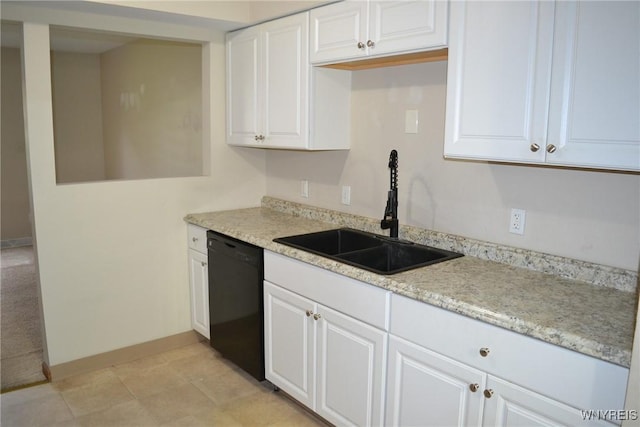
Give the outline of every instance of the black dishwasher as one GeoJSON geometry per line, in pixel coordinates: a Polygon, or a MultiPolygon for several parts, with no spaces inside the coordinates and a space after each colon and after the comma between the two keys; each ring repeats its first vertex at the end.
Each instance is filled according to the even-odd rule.
{"type": "Polygon", "coordinates": [[[231,361],[258,380],[264,380],[263,276],[263,249],[258,247],[219,233],[208,231],[207,236],[209,275],[210,345],[220,352],[222,356],[231,361]]]}

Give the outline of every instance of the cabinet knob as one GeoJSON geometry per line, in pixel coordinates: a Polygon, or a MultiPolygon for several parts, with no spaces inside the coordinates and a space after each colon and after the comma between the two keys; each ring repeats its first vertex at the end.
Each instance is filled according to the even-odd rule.
{"type": "Polygon", "coordinates": [[[258,141],[259,140],[259,136],[257,135],[255,135],[254,138],[255,141],[258,141]]]}
{"type": "Polygon", "coordinates": [[[476,392],[479,390],[479,384],[475,383],[473,383],[469,385],[470,391],[475,393],[476,392]]]}
{"type": "Polygon", "coordinates": [[[205,262],[201,262],[201,266],[203,267],[207,266],[207,263],[205,262]]]}
{"type": "Polygon", "coordinates": [[[493,396],[494,392],[492,389],[485,389],[483,393],[486,398],[491,398],[493,396]]]}
{"type": "Polygon", "coordinates": [[[314,320],[317,320],[321,318],[321,315],[317,313],[313,315],[314,320]]]}
{"type": "Polygon", "coordinates": [[[372,40],[368,40],[366,44],[367,46],[371,48],[375,46],[375,44],[372,40]]]}
{"type": "Polygon", "coordinates": [[[306,316],[309,317],[314,313],[310,310],[306,310],[306,316]]]}
{"type": "Polygon", "coordinates": [[[363,49],[365,48],[365,44],[362,42],[358,42],[357,45],[358,49],[363,49]]]}
{"type": "Polygon", "coordinates": [[[479,352],[482,357],[486,357],[488,356],[490,352],[489,348],[484,347],[480,349],[479,352]]]}
{"type": "Polygon", "coordinates": [[[530,150],[533,152],[537,152],[539,150],[540,146],[536,143],[532,143],[530,146],[530,150]]]}
{"type": "Polygon", "coordinates": [[[547,146],[546,151],[549,153],[554,153],[557,149],[558,148],[555,145],[551,144],[548,145],[547,146]]]}

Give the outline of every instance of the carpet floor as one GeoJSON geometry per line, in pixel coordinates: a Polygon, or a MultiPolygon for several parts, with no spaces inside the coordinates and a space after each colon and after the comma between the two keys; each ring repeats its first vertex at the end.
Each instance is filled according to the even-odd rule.
{"type": "Polygon", "coordinates": [[[9,248],[0,250],[0,267],[1,272],[0,285],[0,366],[1,388],[4,391],[39,382],[46,380],[42,372],[43,353],[42,344],[42,330],[32,246],[27,247],[9,248]]]}

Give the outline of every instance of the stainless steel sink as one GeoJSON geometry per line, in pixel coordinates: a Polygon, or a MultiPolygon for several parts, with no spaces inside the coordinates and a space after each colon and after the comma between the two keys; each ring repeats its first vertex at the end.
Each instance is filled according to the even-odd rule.
{"type": "Polygon", "coordinates": [[[458,253],[404,241],[348,228],[341,228],[318,232],[277,238],[273,241],[280,243],[332,259],[379,274],[388,275],[449,260],[463,256],[458,253]]]}

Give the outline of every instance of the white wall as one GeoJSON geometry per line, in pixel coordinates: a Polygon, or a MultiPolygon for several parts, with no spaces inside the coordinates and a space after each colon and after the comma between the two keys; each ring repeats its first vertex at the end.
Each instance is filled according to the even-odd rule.
{"type": "Polygon", "coordinates": [[[1,162],[0,169],[1,174],[0,203],[1,210],[0,217],[1,221],[0,228],[2,241],[30,238],[32,234],[29,216],[30,211],[25,148],[24,127],[22,108],[20,50],[12,48],[1,48],[1,97],[0,142],[1,148],[0,158],[1,162]]]}
{"type": "Polygon", "coordinates": [[[100,82],[101,77],[100,56],[96,54],[88,54],[61,52],[53,52],[52,57],[52,84],[55,119],[54,135],[55,149],[56,175],[58,183],[105,180],[105,164],[100,82]]]}
{"type": "Polygon", "coordinates": [[[133,41],[103,53],[101,59],[103,127],[106,179],[131,179],[165,177],[196,176],[203,174],[202,143],[202,75],[201,46],[197,44],[172,42],[161,40],[142,39],[133,41]]]}
{"type": "Polygon", "coordinates": [[[222,35],[173,25],[161,26],[128,18],[110,19],[85,14],[28,12],[3,5],[3,18],[70,25],[189,39],[212,39],[210,66],[211,121],[211,176],[55,186],[47,27],[30,23],[25,34],[27,145],[30,172],[45,325],[49,347],[47,358],[52,365],[189,330],[185,225],[181,218],[187,213],[256,205],[264,194],[379,218],[384,207],[388,182],[387,158],[391,148],[400,150],[400,218],[402,222],[462,235],[637,270],[639,254],[640,177],[635,175],[442,160],[446,71],[445,62],[356,72],[354,76],[352,149],[347,152],[306,153],[229,148],[224,143],[224,48],[222,35]],[[527,209],[527,228],[524,238],[507,233],[508,211],[512,206],[527,209]],[[404,135],[404,109],[419,109],[421,129],[417,135],[404,135]],[[340,205],[340,185],[352,185],[352,206],[340,205]],[[310,179],[310,199],[299,198],[300,178],[310,179]]]}
{"type": "MultiPolygon", "coordinates": [[[[212,121],[204,124],[203,134],[211,134],[211,176],[55,185],[48,28],[47,24],[27,23],[24,29],[25,108],[27,149],[44,320],[48,349],[45,356],[50,366],[190,330],[188,284],[186,226],[182,219],[188,213],[258,205],[266,190],[264,154],[260,151],[229,148],[224,142],[225,105],[224,38],[223,33],[155,24],[149,22],[68,13],[36,15],[36,21],[51,15],[60,23],[128,32],[132,30],[142,34],[197,40],[212,40],[204,61],[205,89],[211,97],[211,105],[205,105],[202,113],[212,121]]],[[[20,10],[13,18],[30,17],[29,13],[20,10]]],[[[3,8],[3,18],[11,18],[3,8]]]]}
{"type": "Polygon", "coordinates": [[[640,255],[640,175],[447,160],[443,160],[443,147],[447,62],[437,62],[354,72],[352,89],[352,147],[350,151],[313,153],[274,151],[267,154],[267,195],[382,219],[389,182],[387,164],[390,149],[397,149],[399,153],[399,216],[402,223],[488,241],[637,271],[640,255]],[[526,209],[525,236],[508,233],[510,208],[526,209]],[[417,109],[419,113],[419,134],[404,134],[404,115],[406,109],[417,109]],[[350,185],[352,190],[352,206],[341,205],[341,185],[350,185]],[[300,198],[300,178],[310,181],[310,198],[300,198]]]}

